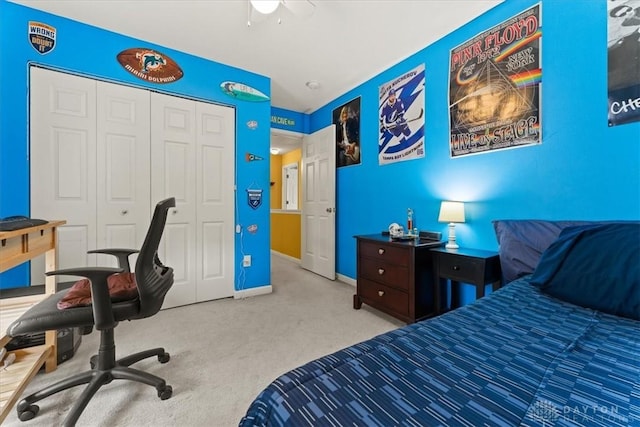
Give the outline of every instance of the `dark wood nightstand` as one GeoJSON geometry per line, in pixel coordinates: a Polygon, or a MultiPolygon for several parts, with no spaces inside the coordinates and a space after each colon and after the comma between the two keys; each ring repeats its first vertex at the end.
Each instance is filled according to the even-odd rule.
{"type": "Polygon", "coordinates": [[[451,309],[457,308],[459,299],[460,282],[471,284],[476,287],[476,299],[483,298],[487,284],[492,284],[492,290],[494,291],[501,287],[501,270],[498,252],[484,250],[461,248],[452,251],[445,248],[435,248],[430,250],[434,255],[433,259],[434,265],[435,282],[441,286],[436,286],[436,304],[442,313],[442,307],[440,291],[442,287],[442,280],[451,280],[451,309]]]}
{"type": "Polygon", "coordinates": [[[376,234],[372,235],[354,236],[357,240],[357,284],[356,293],[353,297],[353,309],[360,309],[363,303],[375,308],[408,323],[412,323],[425,318],[437,315],[438,311],[435,299],[433,265],[432,259],[434,255],[429,249],[443,245],[445,242],[421,240],[395,241],[387,235],[376,234]]]}

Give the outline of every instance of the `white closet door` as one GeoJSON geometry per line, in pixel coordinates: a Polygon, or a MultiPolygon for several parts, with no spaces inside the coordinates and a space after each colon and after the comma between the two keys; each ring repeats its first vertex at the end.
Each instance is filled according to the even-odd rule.
{"type": "MultiPolygon", "coordinates": [[[[58,229],[58,268],[65,268],[95,264],[95,256],[86,255],[87,250],[96,248],[96,113],[95,109],[96,95],[96,81],[87,78],[30,67],[30,145],[31,217],[37,218],[66,220],[68,224],[58,229]]],[[[44,283],[44,258],[40,257],[32,262],[32,284],[44,283]]],[[[59,280],[76,280],[76,277],[63,277],[59,280]]]]}
{"type": "Polygon", "coordinates": [[[199,102],[196,102],[196,130],[197,161],[196,165],[197,193],[196,200],[197,206],[196,217],[197,231],[196,235],[197,249],[196,272],[197,276],[196,301],[203,301],[233,296],[234,290],[234,191],[233,182],[235,159],[235,116],[232,108],[199,102]]]}
{"type": "MultiPolygon", "coordinates": [[[[143,243],[150,220],[150,92],[145,90],[98,81],[97,87],[97,248],[124,248],[139,249],[143,243]]],[[[117,266],[116,260],[113,256],[99,255],[98,265],[117,266]]],[[[136,258],[134,254],[129,259],[133,270],[136,258]]]]}
{"type": "Polygon", "coordinates": [[[165,264],[174,268],[174,283],[165,299],[163,308],[167,308],[196,302],[196,192],[196,144],[195,105],[194,101],[151,92],[151,185],[152,205],[167,197],[176,197],[176,207],[170,210],[159,251],[160,258],[165,264]]]}

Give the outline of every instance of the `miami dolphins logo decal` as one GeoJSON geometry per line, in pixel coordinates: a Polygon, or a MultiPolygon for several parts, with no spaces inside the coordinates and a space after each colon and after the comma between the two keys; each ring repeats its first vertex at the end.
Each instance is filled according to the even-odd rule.
{"type": "Polygon", "coordinates": [[[132,48],[122,51],[117,55],[117,59],[124,69],[138,78],[150,82],[163,84],[172,83],[182,78],[184,74],[182,70],[175,61],[166,55],[152,49],[140,48],[132,48]]]}

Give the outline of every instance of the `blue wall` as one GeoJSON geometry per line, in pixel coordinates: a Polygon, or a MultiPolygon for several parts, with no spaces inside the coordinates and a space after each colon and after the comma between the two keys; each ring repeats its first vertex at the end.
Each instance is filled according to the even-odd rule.
{"type": "Polygon", "coordinates": [[[337,169],[337,272],[353,279],[356,275],[355,235],[381,232],[392,222],[406,223],[406,208],[414,208],[416,225],[422,230],[435,230],[447,235],[447,226],[437,222],[440,200],[465,200],[467,222],[456,227],[459,245],[466,247],[494,250],[498,248],[491,222],[495,219],[640,219],[640,122],[610,128],[607,124],[607,19],[606,0],[573,1],[542,0],[542,144],[452,159],[449,154],[448,113],[448,61],[450,49],[534,5],[535,1],[507,0],[478,18],[340,97],[312,114],[310,121],[310,133],[331,124],[333,109],[357,97],[361,96],[361,164],[337,169]],[[426,67],[425,122],[426,157],[379,167],[377,157],[378,125],[378,87],[423,63],[426,67]]]}
{"type": "MultiPolygon", "coordinates": [[[[222,93],[220,83],[228,80],[247,84],[266,94],[270,94],[270,79],[265,77],[142,41],[0,0],[0,121],[0,217],[29,214],[28,109],[28,68],[31,63],[73,72],[93,77],[152,89],[158,91],[234,106],[236,114],[236,172],[237,196],[236,222],[245,226],[257,224],[259,232],[236,234],[235,266],[236,290],[268,285],[270,281],[269,161],[245,162],[245,153],[250,152],[265,159],[269,158],[270,125],[271,107],[269,102],[253,102],[239,101],[222,93]],[[132,47],[148,47],[164,53],[177,62],[184,72],[183,78],[171,84],[157,85],[138,79],[122,68],[116,60],[117,53],[132,47]],[[39,54],[29,43],[27,32],[29,20],[44,23],[57,29],[56,47],[46,55],[39,54]],[[246,188],[264,188],[262,206],[255,211],[247,203],[246,188]],[[244,253],[252,255],[252,268],[241,268],[241,247],[244,253]],[[253,130],[246,124],[254,120],[259,125],[253,130]]],[[[22,266],[0,275],[0,288],[28,284],[28,270],[22,266]]]]}

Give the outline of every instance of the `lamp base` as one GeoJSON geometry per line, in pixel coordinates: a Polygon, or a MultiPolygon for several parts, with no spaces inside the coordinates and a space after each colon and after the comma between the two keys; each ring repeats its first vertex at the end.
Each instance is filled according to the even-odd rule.
{"type": "Polygon", "coordinates": [[[448,242],[445,246],[446,249],[458,249],[459,247],[457,243],[456,244],[455,227],[455,223],[449,223],[449,229],[448,242]]]}

